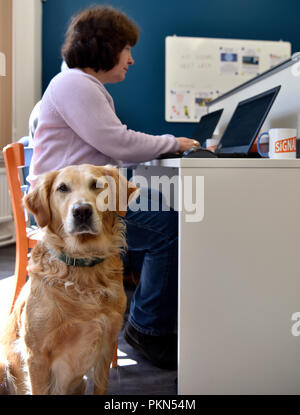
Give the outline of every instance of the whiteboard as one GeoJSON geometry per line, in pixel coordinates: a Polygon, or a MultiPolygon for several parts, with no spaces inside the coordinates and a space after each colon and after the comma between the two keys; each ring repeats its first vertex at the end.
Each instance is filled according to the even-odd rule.
{"type": "Polygon", "coordinates": [[[203,114],[208,113],[206,104],[219,96],[265,71],[277,65],[291,56],[291,42],[207,38],[167,36],[165,40],[166,57],[165,90],[165,120],[171,122],[197,122],[203,114]]]}

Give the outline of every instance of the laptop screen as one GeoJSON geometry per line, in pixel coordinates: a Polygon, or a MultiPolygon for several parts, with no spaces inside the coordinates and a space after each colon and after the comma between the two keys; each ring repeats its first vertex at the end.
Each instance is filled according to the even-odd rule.
{"type": "Polygon", "coordinates": [[[280,89],[280,85],[265,92],[240,102],[236,108],[216,149],[216,153],[225,153],[234,154],[232,153],[248,154],[249,151],[258,134],[273,103],[280,89]]]}
{"type": "Polygon", "coordinates": [[[206,139],[212,138],[213,134],[221,116],[223,111],[223,109],[221,109],[216,111],[203,115],[200,120],[196,127],[194,132],[193,139],[195,139],[200,142],[202,146],[206,139]]]}

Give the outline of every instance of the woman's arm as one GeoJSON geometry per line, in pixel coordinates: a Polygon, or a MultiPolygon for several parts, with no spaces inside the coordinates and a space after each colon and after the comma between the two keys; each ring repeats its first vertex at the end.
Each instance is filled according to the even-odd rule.
{"type": "Polygon", "coordinates": [[[153,159],[163,153],[179,151],[180,146],[175,137],[169,135],[157,136],[146,134],[128,129],[126,125],[122,124],[114,111],[113,105],[109,101],[109,95],[102,85],[95,79],[91,76],[73,71],[69,71],[56,78],[55,82],[50,87],[50,96],[53,104],[56,110],[62,117],[68,126],[79,136],[90,145],[100,152],[114,159],[129,162],[139,162],[153,159]]]}

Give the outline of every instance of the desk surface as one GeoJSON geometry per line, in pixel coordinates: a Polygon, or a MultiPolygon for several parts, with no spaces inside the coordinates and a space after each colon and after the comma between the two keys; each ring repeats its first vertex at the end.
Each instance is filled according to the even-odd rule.
{"type": "Polygon", "coordinates": [[[242,168],[300,168],[300,159],[256,159],[248,158],[243,159],[231,158],[233,159],[227,158],[194,158],[196,159],[188,158],[173,158],[175,159],[153,160],[142,164],[146,166],[151,166],[185,168],[219,168],[233,167],[242,168]]]}

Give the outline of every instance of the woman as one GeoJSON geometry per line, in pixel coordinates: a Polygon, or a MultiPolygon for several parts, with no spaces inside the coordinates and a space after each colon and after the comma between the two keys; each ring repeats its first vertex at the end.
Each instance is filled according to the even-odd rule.
{"type": "MultiPolygon", "coordinates": [[[[105,84],[123,81],[129,68],[134,62],[131,53],[131,47],[135,45],[138,39],[138,27],[122,13],[112,8],[99,6],[85,10],[73,18],[67,31],[65,42],[62,48],[62,55],[69,68],[53,78],[43,96],[40,109],[39,123],[34,138],[34,152],[30,180],[33,185],[39,174],[70,165],[88,163],[97,165],[116,164],[123,162],[140,162],[157,158],[161,153],[183,151],[195,145],[193,140],[182,137],[176,138],[170,135],[155,136],[130,130],[122,124],[116,115],[112,98],[105,88],[105,84]]],[[[155,365],[165,368],[177,368],[176,330],[177,308],[177,213],[173,211],[163,212],[139,211],[134,213],[129,207],[126,217],[128,247],[131,252],[144,253],[140,281],[132,299],[129,317],[124,336],[128,343],[139,351],[155,365]]]]}

